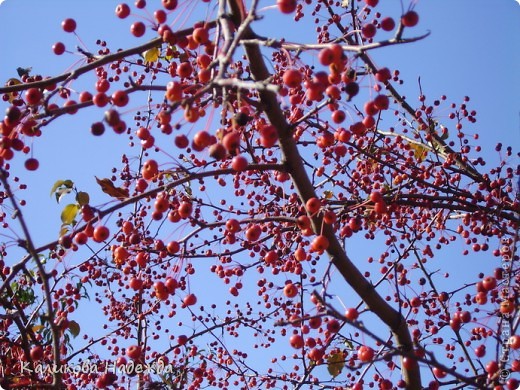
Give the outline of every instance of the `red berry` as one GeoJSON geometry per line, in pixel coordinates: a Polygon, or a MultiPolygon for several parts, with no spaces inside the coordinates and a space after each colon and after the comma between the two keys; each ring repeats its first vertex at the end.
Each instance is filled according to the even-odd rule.
{"type": "Polygon", "coordinates": [[[211,143],[211,136],[207,131],[203,130],[196,133],[193,139],[194,144],[198,146],[203,149],[210,145],[211,143]]]}
{"type": "Polygon", "coordinates": [[[37,88],[29,88],[25,93],[25,99],[28,105],[34,105],[38,104],[41,100],[43,96],[41,90],[37,88]]]}
{"type": "Polygon", "coordinates": [[[188,217],[192,214],[193,208],[191,202],[181,202],[181,203],[178,208],[178,212],[182,219],[183,219],[190,218],[188,217]]]}
{"type": "Polygon", "coordinates": [[[366,127],[364,123],[362,122],[356,122],[350,126],[350,130],[353,134],[357,135],[361,135],[365,134],[366,131],[366,127]]]}
{"type": "Polygon", "coordinates": [[[232,169],[238,172],[242,172],[243,171],[247,168],[248,164],[248,162],[247,158],[242,155],[238,155],[232,158],[232,169]]]}
{"type": "Polygon", "coordinates": [[[187,62],[182,62],[177,68],[177,75],[182,78],[188,78],[192,74],[193,70],[191,63],[186,61],[187,62]]]}
{"type": "Polygon", "coordinates": [[[287,69],[284,73],[283,78],[283,82],[290,88],[295,88],[301,85],[303,78],[301,72],[295,69],[287,69]]]}
{"type": "Polygon", "coordinates": [[[487,373],[491,375],[497,372],[499,368],[499,366],[497,362],[495,361],[491,361],[486,365],[485,369],[487,373]]]}
{"type": "Polygon", "coordinates": [[[173,254],[172,255],[176,253],[180,250],[180,245],[178,241],[170,241],[167,246],[166,248],[169,254],[173,254]]]}
{"type": "Polygon", "coordinates": [[[284,295],[289,298],[293,298],[297,295],[298,291],[298,287],[292,283],[289,283],[285,285],[283,291],[284,295]]]}
{"type": "Polygon", "coordinates": [[[130,14],[130,8],[126,3],[122,3],[117,6],[115,10],[116,16],[122,19],[123,19],[129,16],[130,14]]]}
{"type": "Polygon", "coordinates": [[[118,107],[123,107],[127,105],[129,100],[128,94],[124,91],[118,90],[113,93],[111,99],[113,104],[118,107]]]}
{"type": "Polygon", "coordinates": [[[140,37],[144,35],[146,30],[145,24],[139,21],[138,22],[134,22],[131,26],[130,30],[132,34],[136,37],[140,37]]]}
{"type": "Polygon", "coordinates": [[[510,337],[509,342],[510,347],[515,350],[520,349],[520,335],[514,335],[510,337]]]}
{"type": "Polygon", "coordinates": [[[311,245],[311,250],[315,252],[322,253],[328,248],[329,244],[329,240],[323,235],[318,235],[320,236],[315,237],[312,242],[311,245]]]}
{"type": "MultiPolygon", "coordinates": [[[[98,107],[103,107],[107,105],[109,101],[109,97],[104,93],[99,93],[95,94],[92,100],[93,104],[98,107]]],[[[116,120],[113,125],[119,123],[119,118],[117,115],[117,122],[116,120]]],[[[115,120],[116,118],[112,118],[115,120]]]]}
{"type": "Polygon", "coordinates": [[[155,296],[160,300],[165,300],[169,297],[169,292],[165,285],[162,281],[159,281],[154,283],[154,288],[155,296]]]}
{"type": "Polygon", "coordinates": [[[184,297],[183,302],[185,306],[191,306],[197,303],[197,297],[193,294],[189,294],[184,297]]]}
{"type": "Polygon", "coordinates": [[[142,289],[143,283],[142,279],[134,277],[132,277],[129,282],[129,287],[135,291],[138,291],[142,289]]]}
{"type": "Polygon", "coordinates": [[[389,108],[389,98],[385,95],[379,95],[374,98],[374,103],[375,107],[379,110],[385,110],[389,108]]]}
{"type": "Polygon", "coordinates": [[[391,79],[391,73],[389,69],[387,68],[381,68],[376,72],[375,76],[377,81],[384,83],[391,79]]]}
{"type": "Polygon", "coordinates": [[[154,12],[154,17],[157,22],[157,23],[161,24],[165,23],[167,19],[167,15],[165,11],[159,9],[154,12]]]}
{"type": "Polygon", "coordinates": [[[222,160],[226,157],[227,153],[227,152],[224,146],[220,143],[216,143],[212,145],[211,145],[208,151],[209,151],[209,155],[216,160],[222,160]]]}
{"type": "Polygon", "coordinates": [[[282,13],[288,14],[293,13],[296,9],[297,5],[297,1],[295,0],[277,0],[277,4],[279,9],[282,13]]]}
{"type": "Polygon", "coordinates": [[[340,331],[341,326],[338,320],[334,319],[330,319],[327,323],[327,330],[332,333],[336,333],[340,331]]]}
{"type": "Polygon", "coordinates": [[[178,1],[176,0],[162,0],[162,4],[165,9],[170,10],[174,10],[177,6],[178,1]]]}
{"type": "Polygon", "coordinates": [[[433,369],[433,373],[436,378],[441,379],[445,377],[446,377],[447,373],[441,369],[437,367],[434,367],[433,369]]]}
{"type": "Polygon", "coordinates": [[[395,27],[395,22],[393,18],[389,17],[385,17],[385,18],[381,20],[380,25],[381,23],[381,28],[385,31],[392,31],[395,27]]]}
{"type": "Polygon", "coordinates": [[[406,27],[412,27],[418,24],[419,19],[419,15],[414,11],[409,11],[403,15],[401,19],[402,24],[406,27]]]}
{"type": "Polygon", "coordinates": [[[345,87],[345,92],[350,96],[348,97],[352,97],[357,95],[359,91],[359,87],[358,83],[351,81],[353,82],[348,82],[345,87]]]}
{"type": "Polygon", "coordinates": [[[74,240],[77,245],[83,245],[87,243],[88,241],[88,237],[86,233],[82,231],[80,232],[79,232],[74,236],[74,240]]]}
{"type": "Polygon", "coordinates": [[[305,206],[307,211],[310,215],[312,215],[319,211],[321,207],[321,201],[317,198],[313,197],[313,198],[308,199],[305,206]]]}
{"type": "Polygon", "coordinates": [[[76,28],[76,22],[74,19],[68,18],[64,20],[61,25],[64,31],[70,33],[74,32],[76,28]]]}
{"type": "Polygon", "coordinates": [[[199,44],[206,44],[209,40],[209,33],[207,29],[202,27],[198,27],[193,30],[192,36],[195,42],[199,44]]]}
{"type": "Polygon", "coordinates": [[[236,131],[232,131],[228,133],[227,133],[222,140],[223,146],[227,149],[229,153],[235,154],[240,145],[240,133],[236,131]]]}
{"type": "Polygon", "coordinates": [[[247,229],[246,234],[246,239],[251,242],[254,242],[258,240],[259,239],[262,232],[262,230],[260,226],[258,225],[253,225],[247,229]]]}
{"type": "Polygon", "coordinates": [[[82,103],[88,102],[92,101],[93,97],[91,93],[87,91],[84,91],[80,93],[79,98],[79,102],[82,103]]]}
{"type": "Polygon", "coordinates": [[[109,230],[106,226],[100,225],[94,229],[93,233],[93,237],[94,241],[99,243],[104,241],[108,238],[110,234],[109,230]]]}
{"type": "Polygon", "coordinates": [[[299,334],[295,334],[291,336],[289,341],[291,346],[296,349],[300,349],[304,347],[304,341],[303,337],[299,334]]]}
{"type": "Polygon", "coordinates": [[[65,51],[65,45],[61,42],[56,42],[52,47],[53,52],[57,55],[62,55],[65,51]]]}
{"type": "Polygon", "coordinates": [[[408,370],[410,370],[417,366],[417,361],[416,359],[405,356],[402,360],[403,367],[408,370]]]}
{"type": "Polygon", "coordinates": [[[310,359],[316,362],[320,361],[323,357],[324,356],[324,352],[322,349],[318,348],[314,348],[310,350],[308,354],[309,359],[310,359]]]}
{"type": "Polygon", "coordinates": [[[485,345],[479,345],[479,346],[475,348],[474,352],[475,354],[478,358],[482,358],[486,353],[486,349],[485,345]]]}
{"type": "Polygon", "coordinates": [[[134,360],[139,359],[140,356],[142,351],[140,346],[135,345],[131,345],[126,351],[126,355],[130,358],[134,360]]]}
{"type": "Polygon", "coordinates": [[[374,24],[370,23],[368,23],[363,26],[361,30],[363,36],[368,39],[371,38],[373,38],[376,34],[377,30],[374,24]]]}
{"type": "Polygon", "coordinates": [[[108,80],[104,79],[100,79],[96,82],[95,86],[96,90],[101,93],[103,93],[107,92],[110,87],[110,83],[108,80]]]}
{"type": "Polygon", "coordinates": [[[366,346],[362,346],[360,347],[359,347],[357,352],[359,361],[364,362],[364,363],[371,362],[375,354],[374,350],[370,347],[366,346]]]}
{"type": "Polygon", "coordinates": [[[183,149],[189,146],[189,140],[186,135],[182,134],[181,135],[177,135],[174,140],[174,144],[180,149],[183,149]]]}
{"type": "Polygon", "coordinates": [[[359,314],[358,310],[355,308],[350,308],[346,310],[345,315],[346,318],[351,321],[355,321],[358,318],[359,314]]]}
{"type": "Polygon", "coordinates": [[[33,158],[30,158],[25,161],[25,168],[30,171],[34,171],[38,169],[39,165],[39,161],[37,159],[33,158]]]}
{"type": "Polygon", "coordinates": [[[367,115],[374,116],[379,112],[379,110],[375,104],[374,101],[369,101],[364,104],[364,110],[367,115]]]}
{"type": "Polygon", "coordinates": [[[337,124],[339,124],[341,123],[346,119],[346,115],[344,111],[342,110],[335,110],[332,114],[332,121],[337,124]]]}
{"type": "Polygon", "coordinates": [[[328,47],[326,47],[321,50],[318,56],[320,63],[325,66],[328,66],[333,63],[335,58],[334,53],[332,49],[328,47]]]}
{"type": "Polygon", "coordinates": [[[105,127],[103,123],[101,122],[96,122],[91,125],[91,133],[96,136],[101,136],[105,131],[105,127]]]}
{"type": "Polygon", "coordinates": [[[266,125],[268,126],[263,126],[260,130],[260,141],[262,145],[263,146],[267,148],[273,147],[276,143],[278,140],[278,132],[275,127],[271,125],[266,125]]]}
{"type": "Polygon", "coordinates": [[[374,191],[370,194],[369,198],[371,201],[375,203],[380,202],[383,200],[383,197],[380,191],[374,191]]]}
{"type": "Polygon", "coordinates": [[[30,351],[30,356],[33,361],[37,361],[43,358],[43,348],[40,346],[34,346],[30,351]]]}
{"type": "Polygon", "coordinates": [[[150,180],[155,177],[158,173],[158,165],[156,161],[154,160],[147,160],[144,164],[141,171],[142,175],[145,180],[150,180]]]}
{"type": "Polygon", "coordinates": [[[489,277],[485,277],[482,281],[482,286],[486,292],[494,289],[495,287],[496,289],[497,283],[496,278],[495,278],[491,276],[487,276],[489,277]]]}
{"type": "MultiPolygon", "coordinates": [[[[177,280],[171,277],[167,277],[164,283],[167,289],[170,294],[174,294],[175,292],[175,290],[179,285],[177,280]]],[[[169,244],[176,243],[178,246],[179,244],[175,241],[173,241],[169,244]]]]}

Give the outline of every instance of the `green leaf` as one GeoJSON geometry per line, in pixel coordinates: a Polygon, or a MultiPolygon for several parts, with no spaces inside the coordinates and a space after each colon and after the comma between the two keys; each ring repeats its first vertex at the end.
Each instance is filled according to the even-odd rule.
{"type": "Polygon", "coordinates": [[[35,299],[34,291],[30,288],[25,289],[21,288],[16,291],[16,296],[19,302],[30,305],[34,303],[35,299]]]}
{"type": "Polygon", "coordinates": [[[330,374],[334,377],[338,376],[341,372],[345,363],[344,358],[342,353],[338,352],[330,354],[327,360],[327,367],[330,374]]]}
{"type": "Polygon", "coordinates": [[[81,191],[79,191],[76,196],[76,200],[80,206],[81,206],[89,204],[89,199],[90,201],[89,195],[88,193],[81,191]]]}
{"type": "Polygon", "coordinates": [[[68,328],[70,332],[74,338],[78,336],[80,332],[80,326],[76,321],[72,320],[70,320],[69,323],[68,328]]]}
{"type": "Polygon", "coordinates": [[[74,220],[79,210],[79,206],[76,204],[68,204],[63,210],[61,214],[61,219],[64,224],[71,224],[74,220]]]}

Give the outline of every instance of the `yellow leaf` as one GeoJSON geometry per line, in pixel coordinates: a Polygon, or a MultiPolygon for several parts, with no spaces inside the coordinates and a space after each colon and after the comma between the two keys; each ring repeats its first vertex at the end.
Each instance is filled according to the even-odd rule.
{"type": "Polygon", "coordinates": [[[121,187],[116,187],[110,179],[100,179],[96,177],[95,177],[97,182],[101,187],[102,191],[110,196],[118,199],[121,200],[125,199],[129,197],[129,191],[127,188],[121,187]]]}
{"type": "Polygon", "coordinates": [[[331,199],[333,196],[333,192],[330,190],[326,190],[325,189],[324,194],[325,199],[331,199]]]}
{"type": "Polygon", "coordinates": [[[343,354],[340,352],[336,352],[338,353],[334,353],[330,354],[327,360],[327,367],[330,374],[334,377],[338,376],[341,372],[345,364],[345,360],[343,354]]]}
{"type": "Polygon", "coordinates": [[[148,62],[153,62],[157,61],[160,55],[160,50],[157,46],[146,51],[142,54],[145,61],[148,62]]]}
{"type": "Polygon", "coordinates": [[[74,220],[78,212],[79,208],[80,207],[76,204],[68,204],[63,210],[61,214],[61,219],[64,225],[65,224],[71,224],[74,220]]]}
{"type": "Polygon", "coordinates": [[[422,162],[425,157],[426,157],[428,150],[427,148],[419,144],[412,143],[411,142],[410,147],[414,152],[414,157],[420,162],[422,162]]]}
{"type": "Polygon", "coordinates": [[[34,325],[32,328],[33,332],[38,333],[43,329],[46,328],[42,325],[34,325]]]}
{"type": "Polygon", "coordinates": [[[80,331],[80,326],[76,321],[72,320],[69,322],[68,328],[73,337],[77,337],[79,335],[80,331]]]}

